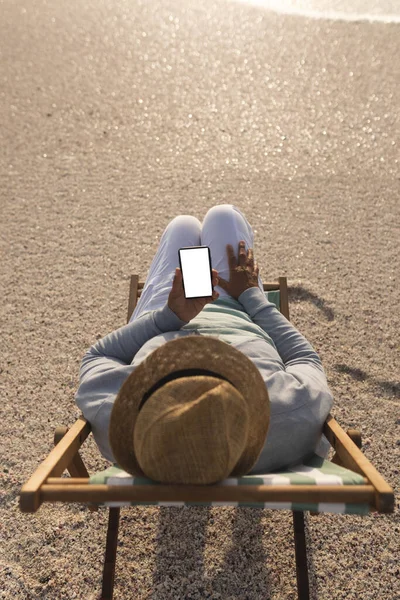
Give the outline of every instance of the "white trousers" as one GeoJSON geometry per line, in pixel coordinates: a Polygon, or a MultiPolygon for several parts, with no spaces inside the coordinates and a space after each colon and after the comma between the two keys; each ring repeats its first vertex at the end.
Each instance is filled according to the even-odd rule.
{"type": "MultiPolygon", "coordinates": [[[[146,312],[160,308],[167,304],[176,268],[179,267],[178,249],[182,247],[197,246],[210,246],[212,268],[217,270],[219,275],[228,282],[230,275],[226,245],[231,243],[238,259],[238,245],[240,240],[244,240],[246,249],[254,247],[254,236],[252,228],[243,214],[235,205],[223,204],[212,207],[207,213],[202,224],[196,217],[188,215],[177,216],[169,223],[162,235],[159,246],[152,263],[140,297],[132,315],[130,321],[138,318],[146,312]]],[[[233,298],[219,286],[215,286],[221,298],[226,297],[233,298]]],[[[263,292],[263,282],[259,273],[259,287],[263,292]]],[[[254,253],[256,263],[256,252],[254,253]]]]}

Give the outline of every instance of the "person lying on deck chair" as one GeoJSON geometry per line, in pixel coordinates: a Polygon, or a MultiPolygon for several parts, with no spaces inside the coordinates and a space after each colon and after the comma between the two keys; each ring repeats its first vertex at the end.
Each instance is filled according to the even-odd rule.
{"type": "Polygon", "coordinates": [[[332,407],[333,400],[319,356],[301,333],[265,297],[262,280],[253,255],[253,231],[243,213],[234,204],[216,205],[208,211],[202,224],[194,216],[182,215],[174,218],[164,231],[138,303],[128,323],[101,339],[89,349],[82,360],[76,402],[91,426],[95,440],[103,456],[129,473],[163,483],[214,484],[227,478],[282,470],[301,463],[317,449],[325,457],[330,445],[322,435],[322,427],[332,407]],[[179,247],[208,246],[211,252],[213,291],[210,297],[186,299],[184,292],[178,254],[179,247]]]}

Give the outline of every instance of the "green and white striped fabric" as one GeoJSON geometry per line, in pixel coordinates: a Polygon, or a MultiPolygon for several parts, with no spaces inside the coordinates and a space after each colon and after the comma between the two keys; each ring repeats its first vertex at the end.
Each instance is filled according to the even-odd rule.
{"type": "MultiPolygon", "coordinates": [[[[239,478],[229,478],[223,481],[219,485],[229,486],[238,485],[286,485],[290,486],[299,485],[365,485],[364,480],[362,476],[352,471],[339,466],[315,454],[311,458],[302,464],[285,471],[270,473],[263,475],[249,475],[239,478]]],[[[153,505],[166,506],[239,506],[255,508],[279,509],[303,511],[313,511],[333,513],[365,515],[369,513],[369,504],[319,503],[292,503],[276,502],[254,503],[221,501],[217,502],[134,502],[107,502],[102,505],[109,506],[153,505]]],[[[163,485],[148,478],[134,477],[115,465],[106,470],[98,473],[90,478],[90,484],[124,485],[163,485]]]]}
{"type": "Polygon", "coordinates": [[[280,291],[278,290],[274,290],[272,291],[264,292],[265,295],[269,302],[274,303],[276,307],[280,312],[280,291]]]}

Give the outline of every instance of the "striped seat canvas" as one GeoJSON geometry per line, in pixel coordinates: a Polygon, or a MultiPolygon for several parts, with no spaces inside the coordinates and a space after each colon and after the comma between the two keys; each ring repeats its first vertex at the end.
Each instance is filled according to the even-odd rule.
{"type": "MultiPolygon", "coordinates": [[[[289,470],[279,471],[262,475],[249,475],[239,478],[229,478],[218,484],[224,486],[247,485],[282,485],[286,486],[305,485],[365,485],[365,480],[361,475],[333,463],[313,453],[310,458],[302,464],[293,467],[289,470]]],[[[163,502],[106,502],[101,505],[110,507],[138,505],[179,506],[239,506],[255,508],[283,509],[287,510],[324,512],[333,513],[365,515],[369,513],[369,504],[317,503],[298,503],[268,502],[262,503],[228,502],[163,502]]],[[[90,478],[90,484],[123,485],[164,485],[150,479],[141,477],[134,477],[115,465],[103,471],[97,473],[90,478]]]]}

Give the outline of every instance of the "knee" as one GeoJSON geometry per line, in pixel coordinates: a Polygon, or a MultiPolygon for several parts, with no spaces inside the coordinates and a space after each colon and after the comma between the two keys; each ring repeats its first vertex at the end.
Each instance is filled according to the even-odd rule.
{"type": "Polygon", "coordinates": [[[209,209],[206,215],[206,219],[207,218],[211,216],[218,216],[218,217],[230,214],[234,211],[234,205],[230,204],[220,204],[222,205],[217,205],[209,209]]]}
{"type": "Polygon", "coordinates": [[[196,229],[201,228],[201,224],[199,220],[195,217],[191,215],[180,215],[176,217],[170,222],[170,226],[178,227],[189,228],[188,227],[196,229]]]}

